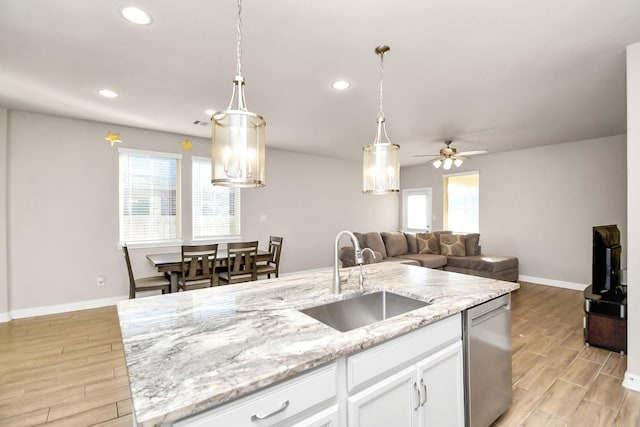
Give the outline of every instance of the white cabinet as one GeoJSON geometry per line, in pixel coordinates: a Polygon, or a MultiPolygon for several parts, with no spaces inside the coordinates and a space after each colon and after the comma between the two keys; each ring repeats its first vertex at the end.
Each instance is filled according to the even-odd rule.
{"type": "Polygon", "coordinates": [[[436,426],[464,426],[464,399],[462,343],[458,342],[428,357],[418,364],[419,378],[419,387],[421,403],[420,413],[422,417],[421,426],[429,425],[436,426]]]}
{"type": "Polygon", "coordinates": [[[339,427],[339,406],[336,404],[315,414],[307,416],[306,418],[292,425],[291,427],[339,427]]]}
{"type": "Polygon", "coordinates": [[[461,330],[460,317],[454,316],[420,330],[361,353],[347,365],[354,371],[349,373],[350,378],[362,378],[362,383],[352,380],[350,390],[355,390],[347,399],[347,415],[349,427],[424,426],[464,426],[464,399],[461,330]],[[400,364],[394,367],[385,363],[386,358],[393,355],[400,364]],[[372,375],[357,375],[367,371],[372,375]]]}
{"type": "Polygon", "coordinates": [[[457,314],[352,355],[341,358],[335,362],[266,388],[248,396],[179,421],[177,426],[290,427],[347,427],[464,426],[464,407],[461,330],[461,316],[457,314]]]}
{"type": "Polygon", "coordinates": [[[253,427],[260,427],[278,425],[295,425],[301,427],[313,427],[338,426],[337,419],[336,389],[338,381],[337,374],[337,363],[332,363],[276,385],[272,386],[243,398],[179,421],[175,425],[179,426],[202,427],[216,426],[253,427]],[[332,404],[336,404],[334,408],[323,409],[332,404]]]}
{"type": "Polygon", "coordinates": [[[416,367],[411,367],[395,374],[383,380],[348,398],[347,410],[349,426],[417,426],[418,413],[414,410],[419,404],[417,395],[413,389],[416,379],[416,367]]]}

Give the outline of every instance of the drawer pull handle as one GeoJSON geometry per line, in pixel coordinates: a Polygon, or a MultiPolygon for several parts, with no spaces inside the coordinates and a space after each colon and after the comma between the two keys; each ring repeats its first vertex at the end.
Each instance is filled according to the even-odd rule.
{"type": "Polygon", "coordinates": [[[286,410],[290,403],[288,399],[287,401],[283,402],[280,408],[279,408],[272,412],[265,415],[260,415],[256,414],[251,416],[251,421],[254,421],[252,422],[263,420],[273,416],[286,410]]]}
{"type": "Polygon", "coordinates": [[[416,382],[415,383],[414,381],[413,386],[417,393],[417,403],[415,407],[414,406],[414,411],[416,411],[419,409],[421,402],[421,395],[420,390],[416,382]]]}
{"type": "Polygon", "coordinates": [[[421,379],[420,383],[422,387],[424,395],[424,401],[421,402],[420,406],[424,406],[426,404],[427,400],[427,388],[425,382],[424,384],[424,379],[421,379]]]}

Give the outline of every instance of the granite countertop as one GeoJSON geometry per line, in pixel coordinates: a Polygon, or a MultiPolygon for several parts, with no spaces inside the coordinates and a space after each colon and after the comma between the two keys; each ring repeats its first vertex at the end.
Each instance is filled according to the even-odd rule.
{"type": "Polygon", "coordinates": [[[278,381],[416,329],[518,288],[519,284],[419,267],[392,263],[379,263],[366,266],[365,292],[385,290],[431,302],[428,306],[399,316],[346,332],[340,332],[302,313],[297,310],[359,294],[356,270],[340,295],[331,294],[332,269],[255,282],[129,300],[118,303],[118,311],[131,390],[134,414],[137,424],[147,426],[169,423],[245,395],[278,381]]]}

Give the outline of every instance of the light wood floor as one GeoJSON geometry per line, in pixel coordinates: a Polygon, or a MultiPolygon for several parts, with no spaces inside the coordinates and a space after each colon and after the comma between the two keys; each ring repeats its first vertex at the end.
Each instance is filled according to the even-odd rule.
{"type": "MultiPolygon", "coordinates": [[[[104,308],[17,320],[0,325],[0,426],[31,426],[44,424],[62,426],[132,426],[131,401],[119,327],[115,307],[104,308]]],[[[617,426],[640,427],[640,394],[622,388],[621,383],[626,367],[626,357],[597,348],[584,346],[582,334],[582,292],[522,283],[522,288],[513,294],[513,373],[514,395],[512,408],[495,422],[495,426],[617,426]]]]}
{"type": "Polygon", "coordinates": [[[582,292],[524,283],[520,283],[522,288],[512,294],[513,380],[513,402],[511,408],[496,421],[495,426],[505,427],[518,426],[603,426],[640,427],[640,393],[625,389],[621,384],[626,368],[626,356],[598,348],[585,346],[583,335],[583,297],[582,292]]]}

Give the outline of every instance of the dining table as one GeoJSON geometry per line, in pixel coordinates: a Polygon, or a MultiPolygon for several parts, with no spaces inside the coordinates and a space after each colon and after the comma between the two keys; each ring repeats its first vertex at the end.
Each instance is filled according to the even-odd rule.
{"type": "MultiPolygon", "coordinates": [[[[182,267],[182,257],[181,253],[178,252],[174,253],[148,254],[146,257],[151,264],[160,272],[164,273],[170,280],[170,292],[173,293],[178,291],[178,281],[182,267]]],[[[227,267],[227,249],[218,249],[216,257],[216,262],[215,267],[227,267]]],[[[272,253],[264,250],[258,249],[255,261],[258,262],[265,262],[272,261],[273,257],[272,253]]]]}

